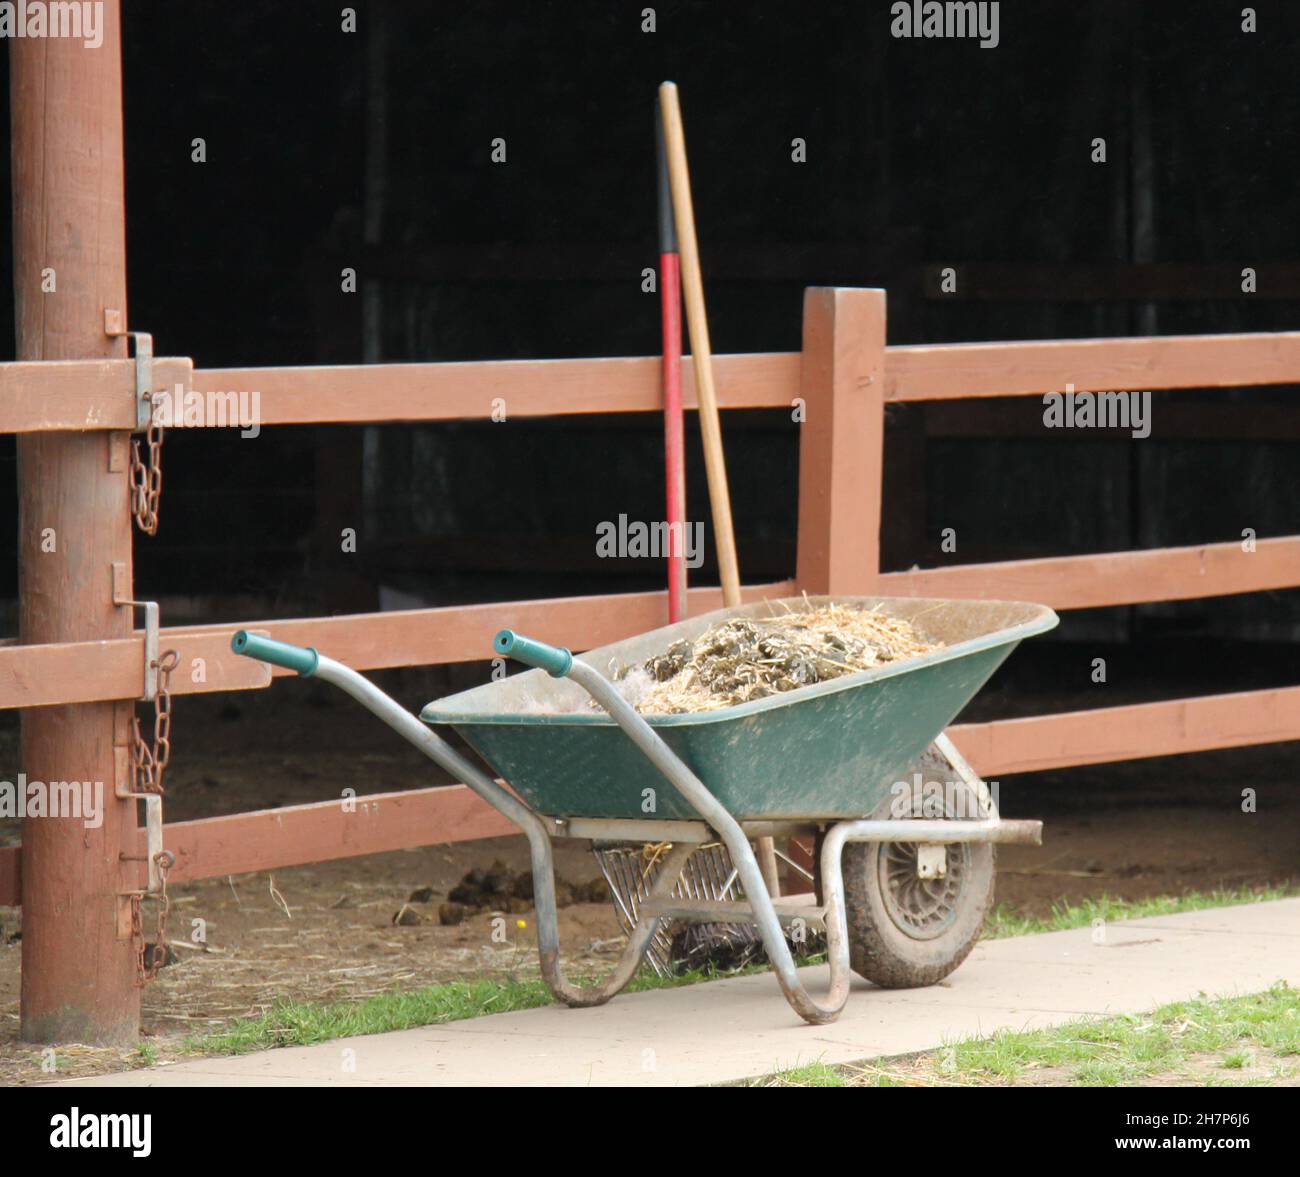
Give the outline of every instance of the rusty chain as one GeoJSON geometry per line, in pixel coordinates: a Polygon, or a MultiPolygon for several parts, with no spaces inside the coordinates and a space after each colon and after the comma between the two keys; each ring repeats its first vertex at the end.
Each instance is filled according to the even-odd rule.
{"type": "MultiPolygon", "coordinates": [[[[179,661],[177,651],[173,649],[165,652],[158,661],[158,683],[154,701],[154,731],[152,745],[142,737],[139,715],[133,716],[133,735],[130,762],[131,789],[133,793],[162,795],[164,773],[170,759],[170,735],[171,713],[170,676],[179,661]]],[[[153,897],[157,904],[156,934],[150,957],[143,926],[143,903],[146,893],[136,893],[131,896],[131,931],[136,955],[137,987],[154,979],[168,961],[167,922],[171,903],[167,893],[167,876],[175,856],[164,850],[154,856],[160,882],[159,892],[153,897]]]]}
{"type": "MultiPolygon", "coordinates": [[[[163,777],[171,755],[170,735],[171,715],[170,676],[179,661],[176,649],[166,651],[157,662],[158,679],[154,702],[154,728],[152,745],[143,738],[139,715],[133,716],[129,772],[131,793],[163,795],[163,777]]],[[[162,484],[162,449],[165,430],[152,413],[144,438],[148,450],[147,463],[142,456],[141,439],[132,439],[129,479],[133,517],[143,534],[156,535],[162,484]]],[[[147,893],[132,893],[130,900],[131,933],[136,955],[137,987],[154,979],[169,960],[167,925],[170,906],[166,880],[175,856],[165,850],[154,856],[160,882],[156,897],[157,909],[156,932],[151,955],[144,935],[143,902],[147,893]]]]}
{"type": "Polygon", "coordinates": [[[143,893],[136,893],[131,896],[131,927],[136,956],[137,976],[136,984],[139,988],[155,978],[168,961],[170,951],[167,939],[167,925],[170,907],[170,901],[167,891],[167,875],[174,859],[170,852],[164,851],[155,856],[161,882],[160,890],[157,896],[157,912],[156,933],[151,957],[147,960],[148,951],[143,924],[143,893]]]}
{"type": "Polygon", "coordinates": [[[170,758],[171,701],[169,687],[171,673],[179,662],[177,651],[173,649],[162,654],[158,667],[158,687],[154,702],[154,736],[152,746],[142,736],[139,715],[133,717],[133,734],[130,764],[131,792],[163,794],[163,776],[170,758]]]}
{"type": "Polygon", "coordinates": [[[148,464],[141,458],[141,441],[133,438],[130,477],[132,508],[136,524],[144,534],[152,536],[157,531],[162,480],[162,448],[164,437],[164,427],[151,416],[145,438],[148,449],[148,464]]]}

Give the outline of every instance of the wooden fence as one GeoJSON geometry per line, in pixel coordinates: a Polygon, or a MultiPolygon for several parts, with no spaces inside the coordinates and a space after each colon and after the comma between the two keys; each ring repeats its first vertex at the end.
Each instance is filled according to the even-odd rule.
{"type": "MultiPolygon", "coordinates": [[[[133,703],[145,693],[145,634],[132,628],[133,572],[130,514],[131,436],[137,420],[139,367],[128,356],[120,2],[103,0],[103,44],[93,52],[66,38],[19,38],[10,46],[16,363],[0,365],[0,430],[17,434],[21,642],[0,643],[0,708],[23,708],[23,768],[34,777],[127,783],[133,703]],[[42,545],[57,535],[57,556],[42,545]]],[[[806,296],[801,353],[718,357],[717,374],[722,408],[802,408],[796,574],[792,582],[750,586],[748,596],[814,592],[1028,598],[1067,609],[1275,589],[1300,585],[1300,537],[1266,540],[1247,553],[1237,543],[880,574],[879,551],[884,410],[889,401],[949,401],[964,430],[988,430],[978,398],[1040,394],[1074,387],[1094,391],[1300,383],[1300,334],[1285,334],[886,348],[883,291],[814,288],[806,296]]],[[[21,1033],[33,1041],[131,1042],[138,1033],[141,934],[135,919],[145,849],[133,800],[114,799],[98,828],[72,818],[27,819],[23,847],[0,850],[0,904],[23,904],[21,1033]]],[[[183,358],[162,358],[151,367],[150,389],[260,393],[261,425],[486,419],[494,397],[506,396],[512,416],[655,411],[660,406],[657,359],[202,370],[183,358]]],[[[173,880],[197,879],[509,832],[510,826],[460,785],[361,798],[352,814],[333,801],[167,825],[164,842],[177,856],[173,880]]],[[[1300,687],[961,726],[952,735],[984,775],[1300,737],[1300,687]]],[[[651,628],[666,619],[665,593],[640,594],[245,623],[287,641],[316,645],[357,669],[481,659],[502,624],[581,649],[651,628]]],[[[174,693],[261,689],[271,682],[270,670],[229,652],[230,625],[163,628],[161,648],[179,651],[174,693]]],[[[718,605],[719,592],[698,588],[689,599],[693,611],[718,605]]]]}
{"type": "MultiPolygon", "coordinates": [[[[884,291],[817,288],[806,292],[802,353],[720,356],[716,362],[721,407],[791,410],[802,401],[796,579],[746,588],[749,599],[800,592],[1033,599],[1063,610],[1232,594],[1300,586],[1300,536],[1261,540],[1253,552],[1236,543],[880,573],[878,559],[885,404],[892,402],[1042,395],[1071,385],[1092,391],[1300,384],[1300,333],[886,347],[884,291]]],[[[656,358],[204,370],[175,359],[159,360],[157,380],[201,392],[259,391],[262,425],[486,419],[494,398],[506,396],[512,417],[656,411],[660,403],[656,358]]],[[[338,800],[167,825],[165,844],[178,855],[172,880],[198,879],[511,832],[514,828],[460,785],[367,797],[356,813],[343,813],[338,800]]],[[[1299,686],[956,726],[950,734],[985,776],[1300,738],[1299,686]]],[[[492,634],[504,624],[580,650],[664,624],[665,594],[649,592],[244,623],[285,641],[318,646],[357,670],[466,661],[487,658],[492,634]]],[[[124,360],[4,364],[0,378],[0,427],[9,432],[129,430],[134,415],[135,365],[124,360]]],[[[143,692],[143,632],[126,639],[44,645],[0,644],[0,708],[135,698],[143,692]]],[[[271,681],[267,669],[229,652],[232,625],[163,628],[161,642],[181,655],[173,693],[259,689],[271,681]],[[195,684],[183,670],[202,658],[206,680],[195,684]]],[[[0,850],[0,904],[20,903],[19,849],[0,850]]],[[[693,589],[693,612],[720,605],[717,589],[693,589]]],[[[694,395],[687,364],[687,405],[694,395]]]]}

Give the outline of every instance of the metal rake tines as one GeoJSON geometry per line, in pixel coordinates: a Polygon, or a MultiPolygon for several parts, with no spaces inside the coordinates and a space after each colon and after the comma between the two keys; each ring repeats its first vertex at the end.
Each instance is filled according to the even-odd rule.
{"type": "MultiPolygon", "coordinates": [[[[682,921],[662,921],[647,951],[647,958],[658,976],[674,976],[674,964],[700,965],[737,961],[743,963],[759,943],[758,931],[749,923],[692,925],[682,921]]],[[[658,845],[594,845],[593,852],[611,892],[618,917],[625,933],[630,933],[638,919],[642,902],[646,899],[658,876],[664,848],[658,845]]],[[[717,843],[700,846],[691,856],[672,892],[675,897],[703,901],[737,901],[744,898],[727,847],[717,843]]]]}

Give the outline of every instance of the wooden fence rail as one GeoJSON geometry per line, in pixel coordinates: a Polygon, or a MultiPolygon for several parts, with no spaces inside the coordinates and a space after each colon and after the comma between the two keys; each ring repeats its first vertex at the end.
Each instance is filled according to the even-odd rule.
{"type": "MultiPolygon", "coordinates": [[[[807,291],[802,352],[717,357],[721,407],[792,411],[801,422],[797,569],[794,581],[747,587],[747,600],[807,592],[1030,599],[1064,610],[1262,591],[1300,586],[1300,536],[1263,539],[1250,552],[1237,542],[880,573],[878,561],[885,404],[1033,395],[1064,391],[1131,391],[1300,383],[1300,333],[886,347],[884,292],[836,288],[807,291]]],[[[659,410],[658,360],[645,358],[255,369],[194,369],[187,358],[155,360],[155,386],[211,397],[256,392],[259,425],[487,419],[502,402],[508,418],[659,410]]],[[[359,798],[354,812],[335,801],[167,825],[167,844],[178,853],[176,880],[196,879],[509,832],[512,827],[460,785],[359,798]]],[[[985,776],[1300,738],[1300,686],[955,726],[951,735],[985,776]]],[[[245,623],[286,641],[319,646],[358,670],[484,659],[493,632],[505,624],[580,649],[621,639],[665,622],[665,594],[652,592],[245,623]]],[[[128,430],[134,414],[134,366],[130,360],[0,365],[0,431],[128,430]]],[[[42,646],[0,643],[0,708],[134,697],[141,693],[143,634],[130,639],[42,646]]],[[[268,685],[268,670],[228,652],[231,626],[165,627],[163,643],[181,654],[176,692],[257,689],[268,685]]],[[[0,849],[0,905],[20,902],[19,848],[0,849]]],[[[694,613],[720,605],[718,589],[691,590],[694,613]]],[[[686,403],[695,403],[687,364],[686,403]]]]}
{"type": "MultiPolygon", "coordinates": [[[[215,396],[257,392],[260,425],[371,423],[490,419],[496,398],[503,398],[510,418],[660,411],[659,359],[650,357],[262,368],[194,369],[186,358],[160,357],[154,361],[154,387],[215,396]]],[[[884,401],[892,403],[1040,395],[1072,386],[1081,391],[1205,389],[1300,383],[1300,332],[884,347],[884,401]]],[[[0,364],[0,433],[131,429],[134,419],[134,362],[121,359],[0,364]]],[[[788,409],[800,394],[802,352],[715,356],[718,398],[721,408],[788,409]]],[[[684,399],[688,408],[696,405],[691,365],[683,364],[684,399]]]]}

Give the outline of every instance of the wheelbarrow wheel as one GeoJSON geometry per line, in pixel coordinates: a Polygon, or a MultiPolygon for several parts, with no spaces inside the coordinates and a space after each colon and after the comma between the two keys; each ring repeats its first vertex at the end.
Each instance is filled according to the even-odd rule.
{"type": "MultiPolygon", "coordinates": [[[[946,846],[946,876],[924,880],[917,876],[917,845],[912,843],[850,843],[844,847],[843,866],[851,968],[861,976],[883,988],[925,987],[937,983],[961,965],[979,938],[994,894],[995,854],[992,844],[966,843],[946,846]]],[[[925,782],[939,782],[943,788],[889,797],[873,817],[898,818],[900,805],[914,816],[970,819],[979,813],[977,797],[933,747],[913,767],[925,782]]]]}

